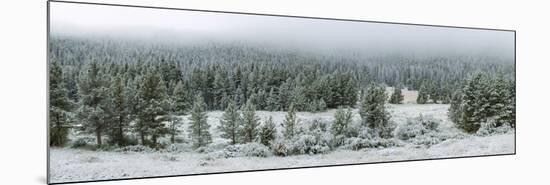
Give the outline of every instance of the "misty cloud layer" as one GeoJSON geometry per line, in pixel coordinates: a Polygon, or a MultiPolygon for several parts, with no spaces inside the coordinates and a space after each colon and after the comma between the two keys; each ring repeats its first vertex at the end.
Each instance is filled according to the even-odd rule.
{"type": "Polygon", "coordinates": [[[87,35],[134,38],[154,40],[167,40],[186,43],[203,42],[244,42],[288,48],[296,47],[300,49],[326,52],[343,51],[376,54],[384,53],[388,54],[439,55],[494,56],[508,60],[514,60],[514,32],[435,27],[342,21],[282,17],[218,13],[191,11],[156,9],[78,4],[51,2],[50,26],[52,34],[87,35]]]}

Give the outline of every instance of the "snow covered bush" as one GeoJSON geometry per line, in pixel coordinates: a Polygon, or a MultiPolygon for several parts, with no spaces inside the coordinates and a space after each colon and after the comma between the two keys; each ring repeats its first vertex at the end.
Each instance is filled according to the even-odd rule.
{"type": "Polygon", "coordinates": [[[289,145],[287,141],[282,139],[280,140],[274,140],[274,142],[272,142],[271,147],[274,154],[278,156],[285,156],[289,155],[289,145]]]}
{"type": "Polygon", "coordinates": [[[399,139],[410,142],[416,145],[423,145],[430,146],[441,142],[451,137],[444,134],[439,133],[438,126],[439,128],[439,120],[436,120],[431,117],[427,117],[420,115],[421,116],[411,119],[407,120],[407,123],[398,127],[396,131],[396,137],[399,139]]]}
{"type": "Polygon", "coordinates": [[[71,145],[71,148],[80,148],[85,147],[91,145],[95,144],[94,143],[95,138],[91,137],[80,137],[73,141],[71,145]]]}
{"type": "Polygon", "coordinates": [[[328,153],[331,149],[332,141],[333,137],[329,129],[328,123],[323,121],[318,120],[314,120],[311,122],[305,124],[310,126],[306,128],[300,128],[295,136],[291,139],[289,144],[287,146],[288,154],[297,154],[295,155],[304,154],[311,154],[328,153]]]}
{"type": "Polygon", "coordinates": [[[218,158],[225,157],[223,158],[242,157],[266,157],[271,155],[271,153],[268,147],[259,143],[245,143],[247,144],[228,145],[223,151],[219,152],[215,152],[210,156],[215,156],[213,157],[218,158]]]}
{"type": "Polygon", "coordinates": [[[489,121],[480,124],[480,127],[476,133],[476,135],[481,136],[486,136],[498,134],[502,134],[507,133],[513,131],[513,128],[508,124],[502,124],[501,126],[497,126],[497,122],[492,119],[487,120],[489,121]]]}
{"type": "Polygon", "coordinates": [[[131,146],[126,146],[114,149],[115,152],[151,152],[155,151],[155,150],[147,146],[141,145],[129,145],[131,146]]]}
{"type": "Polygon", "coordinates": [[[348,149],[355,150],[359,150],[365,148],[383,148],[400,146],[399,142],[394,139],[376,138],[366,138],[352,137],[344,140],[344,145],[341,147],[348,149]]]}
{"type": "Polygon", "coordinates": [[[188,152],[192,151],[192,146],[189,144],[181,143],[177,143],[175,144],[171,144],[164,148],[163,152],[178,153],[184,152],[188,152]]]}
{"type": "Polygon", "coordinates": [[[402,140],[409,140],[416,137],[432,132],[438,132],[439,122],[431,117],[427,117],[420,115],[420,116],[413,119],[408,119],[406,123],[407,124],[400,125],[396,130],[396,137],[402,140]]]}

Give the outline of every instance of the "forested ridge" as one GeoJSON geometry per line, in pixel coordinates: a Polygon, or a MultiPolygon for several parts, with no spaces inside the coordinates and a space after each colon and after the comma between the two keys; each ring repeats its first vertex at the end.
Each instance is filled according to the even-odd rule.
{"type": "MultiPolygon", "coordinates": [[[[272,138],[270,127],[260,127],[254,114],[255,110],[280,111],[289,111],[288,124],[294,123],[292,116],[294,111],[316,112],[334,108],[359,108],[367,126],[376,131],[379,137],[388,138],[390,130],[388,113],[374,105],[384,104],[387,98],[381,85],[420,90],[419,103],[455,103],[460,105],[452,107],[456,114],[456,121],[471,130],[467,125],[481,120],[469,121],[463,110],[461,102],[466,99],[468,94],[455,95],[463,90],[476,73],[490,74],[482,80],[487,84],[494,78],[502,79],[503,89],[510,89],[515,73],[513,62],[496,58],[467,56],[439,57],[366,56],[324,54],[258,47],[244,44],[215,44],[189,45],[165,44],[133,41],[97,40],[57,36],[50,39],[50,127],[51,145],[61,145],[67,140],[62,136],[67,134],[66,128],[76,126],[96,136],[98,145],[102,145],[102,136],[109,136],[111,142],[120,146],[129,144],[124,134],[128,132],[138,133],[141,143],[155,146],[159,137],[177,134],[175,127],[180,121],[177,115],[191,114],[191,133],[198,135],[194,139],[199,148],[212,140],[204,112],[208,110],[229,110],[226,122],[245,122],[244,140],[250,143],[257,134],[264,138],[272,138]],[[230,116],[238,109],[244,111],[244,119],[230,116]]],[[[393,96],[390,103],[399,103],[403,97],[393,96]]],[[[346,111],[340,110],[337,116],[346,120],[346,111]]],[[[235,132],[232,127],[226,126],[227,133],[235,132]]],[[[500,103],[506,100],[490,100],[500,103]]],[[[341,133],[343,129],[333,128],[341,133]]],[[[284,132],[291,135],[291,129],[284,132]]],[[[235,137],[233,133],[226,136],[235,137]]]]}

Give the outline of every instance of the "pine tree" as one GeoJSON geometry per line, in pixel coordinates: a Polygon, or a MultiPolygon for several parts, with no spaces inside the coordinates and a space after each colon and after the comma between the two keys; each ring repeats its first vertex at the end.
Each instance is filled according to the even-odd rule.
{"type": "Polygon", "coordinates": [[[276,126],[273,120],[272,116],[271,116],[261,125],[259,134],[260,136],[260,143],[266,146],[271,146],[271,144],[275,138],[277,130],[276,131],[276,126]]]}
{"type": "Polygon", "coordinates": [[[463,115],[462,106],[462,94],[459,90],[458,92],[453,93],[451,102],[450,107],[448,111],[448,115],[451,121],[458,124],[462,123],[462,113],[463,115]]]}
{"type": "MultiPolygon", "coordinates": [[[[334,122],[331,129],[333,136],[337,138],[338,137],[345,137],[347,133],[345,132],[348,130],[348,126],[351,124],[353,115],[351,110],[349,109],[344,109],[341,107],[339,107],[334,116],[335,118],[334,122]]],[[[341,144],[342,143],[337,143],[337,145],[341,144]]]]}
{"type": "Polygon", "coordinates": [[[196,95],[195,98],[193,107],[191,111],[191,120],[189,128],[190,134],[192,141],[194,148],[204,147],[211,143],[212,139],[209,130],[210,126],[207,121],[206,106],[203,99],[201,95],[196,95]]]}
{"type": "Polygon", "coordinates": [[[78,89],[80,97],[79,107],[77,111],[77,117],[81,124],[82,123],[81,127],[85,132],[95,134],[97,145],[99,148],[102,144],[102,137],[106,130],[107,124],[106,124],[109,107],[107,106],[111,103],[105,100],[108,96],[104,73],[100,71],[100,65],[93,61],[88,66],[86,70],[80,77],[78,84],[78,89]]]}
{"type": "Polygon", "coordinates": [[[297,85],[294,89],[292,93],[292,98],[291,100],[294,105],[294,108],[299,111],[302,111],[306,110],[307,106],[307,99],[305,95],[305,89],[303,86],[299,85],[297,85]]]}
{"type": "Polygon", "coordinates": [[[237,110],[235,102],[231,101],[228,105],[223,115],[222,120],[220,120],[220,124],[218,128],[222,133],[221,137],[226,139],[230,139],[231,140],[231,144],[235,144],[239,142],[239,130],[240,132],[239,126],[241,125],[242,119],[240,114],[237,110]]]}
{"type": "Polygon", "coordinates": [[[296,113],[294,107],[295,106],[291,103],[288,109],[287,116],[286,114],[285,119],[283,123],[284,130],[284,134],[285,138],[290,139],[293,137],[294,137],[295,131],[295,126],[297,123],[296,117],[296,113]]]}
{"type": "Polygon", "coordinates": [[[70,114],[72,103],[69,98],[67,89],[63,80],[63,73],[61,67],[57,61],[51,62],[49,78],[50,82],[49,93],[49,100],[50,104],[49,111],[49,136],[50,140],[49,145],[52,146],[63,146],[67,142],[70,126],[71,128],[70,114]]]}
{"type": "Polygon", "coordinates": [[[417,104],[423,104],[427,103],[428,99],[429,99],[429,97],[426,86],[423,84],[422,84],[418,92],[418,96],[416,100],[417,104]]]}
{"type": "Polygon", "coordinates": [[[111,142],[118,144],[118,146],[122,146],[126,145],[126,141],[124,136],[124,132],[128,125],[127,117],[128,118],[127,100],[125,90],[125,86],[124,86],[122,77],[120,75],[113,78],[111,82],[109,98],[111,101],[111,106],[112,120],[110,132],[111,138],[111,142]]]}
{"type": "Polygon", "coordinates": [[[254,142],[258,134],[258,130],[259,120],[255,113],[255,107],[252,102],[254,100],[250,99],[249,99],[244,107],[243,111],[242,109],[243,114],[243,118],[242,122],[243,126],[243,142],[245,143],[254,142]]]}
{"type": "Polygon", "coordinates": [[[181,115],[185,115],[190,108],[191,106],[189,100],[188,95],[185,89],[182,81],[178,81],[173,91],[173,97],[175,109],[175,113],[181,115]]]}
{"type": "Polygon", "coordinates": [[[326,111],[327,107],[327,106],[323,98],[322,98],[318,101],[317,102],[317,110],[320,111],[326,111]]]}
{"type": "Polygon", "coordinates": [[[486,121],[487,117],[487,111],[490,106],[488,102],[488,98],[485,94],[488,90],[488,79],[486,75],[481,73],[478,73],[471,78],[466,84],[462,90],[463,94],[463,98],[462,109],[463,113],[462,115],[461,122],[456,123],[458,127],[470,133],[474,133],[480,128],[480,124],[486,121]]]}
{"type": "Polygon", "coordinates": [[[134,126],[136,126],[140,136],[141,144],[146,144],[146,136],[149,135],[151,136],[151,143],[149,143],[152,147],[156,147],[157,143],[156,140],[160,137],[167,133],[166,127],[161,119],[157,117],[167,114],[165,109],[166,105],[166,89],[163,81],[156,68],[148,70],[143,79],[139,92],[139,96],[140,98],[139,103],[140,111],[138,115],[139,119],[138,123],[134,126]]]}
{"type": "Polygon", "coordinates": [[[274,93],[274,89],[273,86],[270,90],[267,100],[266,105],[266,110],[271,111],[276,111],[280,110],[279,106],[278,95],[274,93]]]}
{"type": "MultiPolygon", "coordinates": [[[[178,108],[178,104],[177,101],[173,98],[170,98],[166,99],[166,106],[167,106],[166,110],[168,111],[168,115],[162,116],[161,120],[166,122],[168,123],[167,128],[167,132],[170,136],[170,139],[171,143],[176,143],[175,139],[176,135],[180,133],[179,126],[183,124],[183,120],[179,117],[176,115],[182,111],[178,108]]],[[[176,89],[173,90],[176,91],[176,89]]]]}
{"type": "Polygon", "coordinates": [[[401,90],[401,87],[397,86],[399,87],[395,87],[393,92],[391,96],[390,97],[389,103],[394,104],[402,104],[402,103],[404,99],[404,97],[401,90]]]}
{"type": "Polygon", "coordinates": [[[368,132],[375,137],[388,138],[392,137],[394,126],[390,121],[390,114],[387,112],[385,107],[386,95],[384,87],[376,84],[370,84],[365,94],[359,110],[359,113],[362,119],[361,125],[368,128],[368,132]]]}
{"type": "Polygon", "coordinates": [[[515,81],[509,81],[506,87],[508,91],[506,100],[506,105],[502,113],[501,119],[502,119],[504,123],[508,123],[512,128],[515,128],[516,120],[516,96],[515,87],[516,89],[515,81]]]}
{"type": "Polygon", "coordinates": [[[509,98],[508,93],[509,93],[506,82],[501,75],[495,78],[496,79],[491,80],[489,92],[486,92],[488,97],[487,99],[490,106],[487,111],[488,111],[487,115],[495,120],[496,126],[500,126],[504,124],[509,124],[507,120],[503,118],[506,117],[506,110],[505,112],[506,107],[509,103],[508,98],[509,98]]]}

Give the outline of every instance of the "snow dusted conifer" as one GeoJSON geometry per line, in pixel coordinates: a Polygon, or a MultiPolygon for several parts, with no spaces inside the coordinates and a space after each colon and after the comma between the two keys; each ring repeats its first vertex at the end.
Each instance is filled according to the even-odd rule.
{"type": "Polygon", "coordinates": [[[175,112],[174,113],[181,115],[183,115],[187,113],[191,106],[189,100],[188,95],[185,89],[182,81],[178,81],[174,88],[172,95],[173,96],[175,112]]]}
{"type": "Polygon", "coordinates": [[[124,87],[122,76],[118,75],[111,80],[111,85],[109,90],[109,94],[111,103],[111,108],[112,108],[111,112],[112,116],[110,127],[111,142],[115,143],[119,146],[123,146],[127,144],[124,136],[124,132],[128,126],[128,110],[127,105],[128,107],[127,100],[125,90],[125,85],[124,87]]]}
{"type": "Polygon", "coordinates": [[[260,130],[260,143],[261,143],[266,146],[271,146],[271,144],[275,138],[277,130],[276,131],[276,126],[273,120],[272,116],[271,116],[261,125],[260,130]]]}
{"type": "Polygon", "coordinates": [[[423,104],[427,103],[427,102],[429,98],[428,90],[424,84],[422,84],[418,92],[418,96],[416,100],[417,104],[423,104]]]}
{"type": "Polygon", "coordinates": [[[231,140],[231,144],[236,144],[240,141],[239,140],[240,127],[242,120],[241,116],[236,107],[236,106],[235,102],[231,101],[227,106],[223,115],[222,120],[220,120],[220,124],[218,128],[222,133],[221,137],[231,140]]]}
{"type": "Polygon", "coordinates": [[[458,128],[460,128],[470,133],[475,133],[479,129],[482,122],[486,121],[488,108],[490,108],[490,104],[488,102],[487,96],[483,95],[489,90],[487,90],[488,84],[488,79],[486,75],[482,73],[477,73],[468,81],[462,90],[463,94],[463,98],[462,109],[463,112],[461,121],[457,123],[458,128]]]}
{"type": "Polygon", "coordinates": [[[462,122],[462,113],[463,115],[462,106],[462,94],[459,90],[458,92],[453,93],[451,101],[450,106],[448,113],[448,115],[451,121],[457,124],[461,124],[462,122]]]}
{"type": "Polygon", "coordinates": [[[279,108],[279,103],[277,94],[275,94],[274,89],[272,86],[271,88],[266,101],[266,110],[271,111],[277,111],[281,108],[279,108]]]}
{"type": "Polygon", "coordinates": [[[294,138],[295,130],[295,126],[297,122],[296,118],[296,114],[295,109],[293,104],[291,103],[288,109],[287,116],[286,114],[285,119],[283,123],[284,131],[284,135],[286,139],[291,139],[293,136],[294,138]]]}
{"type": "Polygon", "coordinates": [[[334,116],[335,118],[334,122],[331,129],[332,135],[336,138],[338,138],[336,142],[336,146],[342,144],[343,139],[342,141],[340,138],[344,138],[346,137],[346,133],[348,129],[348,126],[351,124],[353,115],[351,110],[349,109],[344,109],[341,107],[339,107],[334,116]]]}
{"type": "Polygon", "coordinates": [[[49,96],[50,105],[49,110],[49,122],[50,146],[62,146],[66,143],[68,139],[69,129],[71,126],[70,120],[69,111],[71,111],[72,103],[69,99],[68,92],[65,86],[63,79],[63,73],[61,67],[57,61],[52,61],[50,68],[49,81],[50,79],[49,96]]]}
{"type": "Polygon", "coordinates": [[[255,106],[252,102],[253,102],[253,98],[250,98],[247,102],[242,111],[243,113],[243,118],[242,122],[243,126],[242,125],[243,131],[243,142],[246,143],[254,142],[255,141],[258,134],[259,117],[256,116],[255,111],[256,111],[255,106]]]}
{"type": "Polygon", "coordinates": [[[207,121],[206,105],[201,95],[196,95],[195,98],[193,107],[191,111],[191,116],[190,120],[191,120],[189,127],[190,134],[193,145],[195,148],[204,147],[211,143],[212,139],[209,130],[210,126],[207,121]]]}
{"type": "Polygon", "coordinates": [[[394,126],[390,120],[390,114],[386,110],[385,106],[386,96],[385,90],[383,86],[371,83],[365,93],[364,98],[359,109],[359,113],[362,119],[361,125],[368,128],[368,132],[375,137],[388,138],[392,137],[394,126]]]}
{"type": "Polygon", "coordinates": [[[391,96],[390,97],[389,103],[394,104],[402,104],[402,103],[404,99],[404,95],[403,97],[402,91],[400,86],[396,86],[398,87],[395,87],[393,92],[391,96]]]}
{"type": "Polygon", "coordinates": [[[106,130],[107,125],[106,122],[108,118],[107,112],[109,109],[108,105],[111,103],[105,100],[108,96],[105,76],[99,67],[101,67],[97,62],[93,61],[88,64],[87,68],[80,76],[78,83],[78,91],[80,96],[79,107],[77,111],[77,117],[81,124],[81,129],[88,133],[93,133],[96,138],[97,146],[99,147],[103,144],[102,137],[106,130]]]}
{"type": "Polygon", "coordinates": [[[140,111],[138,115],[139,120],[135,126],[139,133],[141,142],[142,145],[149,144],[153,147],[157,146],[156,140],[160,137],[166,134],[166,130],[165,125],[161,122],[164,120],[157,119],[157,117],[166,114],[166,100],[165,102],[166,95],[166,88],[157,68],[150,66],[142,80],[142,83],[139,90],[139,103],[140,111]],[[151,136],[151,143],[146,143],[146,138],[147,134],[151,136]]]}

